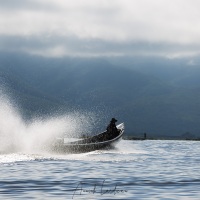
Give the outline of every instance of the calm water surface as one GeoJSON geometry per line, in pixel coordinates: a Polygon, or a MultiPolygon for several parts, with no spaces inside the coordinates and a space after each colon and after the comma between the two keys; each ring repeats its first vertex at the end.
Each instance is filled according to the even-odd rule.
{"type": "Polygon", "coordinates": [[[182,141],[128,141],[122,140],[115,149],[107,151],[98,151],[81,154],[55,155],[44,153],[22,153],[0,154],[0,199],[162,199],[166,200],[177,199],[185,200],[192,199],[200,199],[200,142],[182,141]]]}

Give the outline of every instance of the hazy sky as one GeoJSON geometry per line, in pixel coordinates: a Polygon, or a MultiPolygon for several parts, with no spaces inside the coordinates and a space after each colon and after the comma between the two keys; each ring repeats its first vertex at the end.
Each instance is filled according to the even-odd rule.
{"type": "Polygon", "coordinates": [[[67,55],[78,56],[87,56],[150,55],[169,57],[196,56],[200,54],[200,0],[98,0],[4,0],[0,0],[0,51],[20,51],[47,56],[63,56],[67,55]]]}

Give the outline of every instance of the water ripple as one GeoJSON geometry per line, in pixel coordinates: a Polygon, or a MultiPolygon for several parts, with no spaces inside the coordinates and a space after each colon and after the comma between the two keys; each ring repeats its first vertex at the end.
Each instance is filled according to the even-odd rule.
{"type": "Polygon", "coordinates": [[[119,144],[117,149],[106,151],[98,151],[81,154],[68,154],[64,155],[54,154],[26,154],[22,153],[8,154],[0,154],[1,175],[0,184],[0,198],[5,199],[72,199],[101,199],[179,199],[183,200],[199,199],[200,193],[200,170],[199,166],[200,162],[199,155],[200,149],[199,142],[179,141],[150,141],[123,141],[119,144]]]}

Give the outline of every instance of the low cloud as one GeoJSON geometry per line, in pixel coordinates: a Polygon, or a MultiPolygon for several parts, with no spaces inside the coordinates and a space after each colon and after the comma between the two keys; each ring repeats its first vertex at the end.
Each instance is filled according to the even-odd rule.
{"type": "Polygon", "coordinates": [[[167,43],[153,43],[145,41],[134,41],[123,42],[109,41],[101,39],[97,39],[93,38],[87,39],[80,38],[73,36],[63,37],[65,36],[51,36],[47,37],[43,36],[29,36],[25,37],[15,36],[0,36],[0,51],[6,51],[19,52],[19,51],[35,55],[40,55],[46,57],[56,57],[71,56],[88,57],[121,56],[141,56],[139,55],[148,56],[158,56],[171,58],[182,57],[187,57],[196,56],[200,53],[199,46],[191,44],[191,45],[167,43]]]}
{"type": "Polygon", "coordinates": [[[1,51],[12,51],[19,50],[34,54],[39,54],[45,56],[63,56],[68,55],[81,56],[130,55],[134,54],[149,55],[156,55],[168,57],[185,56],[191,56],[200,54],[200,31],[199,22],[200,14],[198,10],[200,3],[198,0],[175,0],[172,2],[165,0],[160,1],[154,0],[151,1],[147,0],[117,0],[110,2],[103,0],[87,0],[83,1],[79,0],[73,2],[68,0],[62,0],[58,1],[52,0],[19,0],[16,3],[10,0],[5,1],[0,0],[0,47],[1,51]]]}

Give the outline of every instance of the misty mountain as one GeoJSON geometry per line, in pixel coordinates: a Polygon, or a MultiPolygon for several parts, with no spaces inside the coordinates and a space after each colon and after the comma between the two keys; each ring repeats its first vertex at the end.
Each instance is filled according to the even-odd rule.
{"type": "Polygon", "coordinates": [[[197,78],[199,71],[198,67],[188,68],[186,61],[181,60],[177,61],[157,59],[147,60],[137,58],[133,59],[128,58],[124,59],[111,59],[93,58],[89,59],[85,58],[45,58],[34,56],[29,56],[20,54],[0,53],[0,76],[1,84],[21,109],[22,113],[28,118],[35,115],[42,115],[57,112],[66,112],[74,109],[95,112],[101,120],[102,127],[109,121],[111,117],[115,117],[126,123],[126,132],[130,134],[147,132],[151,135],[180,135],[189,132],[200,136],[199,126],[200,96],[200,85],[197,78]]]}
{"type": "Polygon", "coordinates": [[[151,76],[158,77],[159,79],[171,84],[176,87],[187,87],[189,88],[200,87],[200,60],[198,57],[188,58],[181,58],[173,59],[158,57],[146,57],[146,58],[139,56],[135,57],[126,57],[120,58],[110,59],[110,62],[116,65],[120,65],[129,68],[133,69],[151,76]]]}

